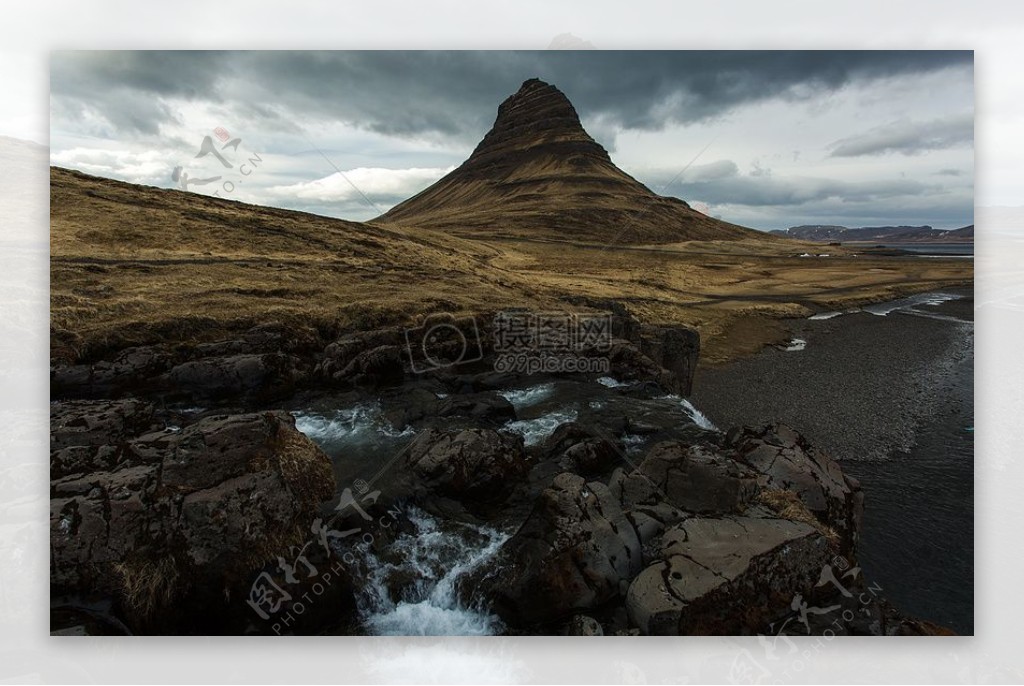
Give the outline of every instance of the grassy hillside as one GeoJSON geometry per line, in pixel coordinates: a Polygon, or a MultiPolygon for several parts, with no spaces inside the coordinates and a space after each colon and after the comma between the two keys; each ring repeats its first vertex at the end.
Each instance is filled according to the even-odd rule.
{"type": "Polygon", "coordinates": [[[511,306],[557,311],[586,309],[584,298],[618,300],[646,321],[695,325],[703,335],[705,360],[718,361],[752,351],[783,335],[777,318],[953,284],[971,283],[971,261],[867,257],[834,251],[831,258],[799,258],[806,247],[795,241],[748,239],[608,247],[596,242],[522,238],[461,238],[448,232],[395,224],[358,223],[211,198],[193,193],[144,187],[55,168],[51,169],[51,356],[62,361],[92,360],[134,343],[215,341],[260,323],[277,322],[308,329],[326,341],[346,330],[412,322],[434,312],[475,313],[511,306]]]}

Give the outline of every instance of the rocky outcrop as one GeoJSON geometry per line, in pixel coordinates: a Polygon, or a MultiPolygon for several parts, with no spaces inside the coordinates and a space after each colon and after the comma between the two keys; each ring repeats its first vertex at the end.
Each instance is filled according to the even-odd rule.
{"type": "Polygon", "coordinates": [[[641,464],[640,471],[649,478],[652,484],[672,506],[698,514],[718,514],[742,512],[756,497],[760,490],[756,473],[708,446],[702,445],[687,445],[677,441],[671,441],[654,445],[641,464]]]}
{"type": "Polygon", "coordinates": [[[678,326],[665,326],[643,325],[640,331],[640,350],[658,365],[669,373],[668,378],[661,383],[669,390],[687,397],[691,393],[693,377],[696,370],[700,348],[700,338],[698,332],[689,328],[678,326]]]}
{"type": "Polygon", "coordinates": [[[174,367],[157,381],[170,397],[175,397],[210,400],[243,398],[255,401],[282,397],[294,392],[305,376],[300,370],[300,359],[295,356],[278,353],[236,355],[224,357],[208,357],[186,362],[174,367]]]}
{"type": "Polygon", "coordinates": [[[691,634],[736,634],[764,624],[788,610],[796,594],[810,591],[819,578],[822,567],[830,562],[832,554],[825,538],[809,525],[787,520],[749,517],[692,518],[673,526],[662,538],[657,561],[645,568],[632,582],[626,595],[626,607],[631,621],[643,634],[666,635],[691,634]]]}
{"type": "Polygon", "coordinates": [[[364,387],[373,388],[399,384],[404,377],[403,360],[405,340],[401,329],[389,328],[372,331],[349,334],[338,339],[324,348],[321,360],[315,365],[314,376],[323,383],[339,387],[364,387]]]}
{"type": "Polygon", "coordinates": [[[143,624],[189,595],[191,589],[222,589],[226,594],[251,571],[301,539],[321,504],[334,493],[334,478],[328,458],[296,428],[290,415],[278,412],[209,417],[182,429],[154,427],[152,406],[138,400],[60,403],[51,407],[51,588],[54,593],[90,592],[114,594],[132,621],[143,624]]]}
{"type": "MultiPolygon", "coordinates": [[[[503,547],[496,574],[483,581],[497,600],[495,606],[512,625],[529,630],[552,626],[580,613],[605,614],[624,607],[629,626],[614,629],[651,634],[743,633],[756,631],[793,610],[794,598],[820,598],[823,569],[845,553],[851,560],[861,500],[831,459],[810,447],[796,432],[778,426],[734,431],[723,444],[670,440],[653,445],[635,470],[615,469],[607,484],[571,473],[558,474],[541,494],[523,526],[503,547]],[[762,461],[763,446],[771,446],[778,454],[778,464],[762,461]]],[[[594,440],[585,428],[570,423],[558,429],[543,447],[549,461],[594,440]]]]}
{"type": "Polygon", "coordinates": [[[541,454],[561,471],[584,475],[596,475],[606,472],[621,459],[621,449],[609,441],[605,436],[595,434],[574,422],[569,422],[559,426],[546,440],[541,447],[541,454]]]}
{"type": "Polygon", "coordinates": [[[492,587],[497,609],[516,623],[527,624],[553,621],[579,611],[597,607],[625,592],[629,580],[642,569],[641,542],[609,488],[600,482],[588,482],[576,474],[564,473],[556,476],[550,488],[544,490],[529,517],[513,538],[505,546],[492,587]]]}
{"type": "Polygon", "coordinates": [[[450,431],[428,429],[420,434],[407,450],[404,462],[407,469],[402,475],[406,487],[428,504],[435,495],[469,505],[475,504],[500,502],[508,496],[510,487],[527,473],[528,467],[522,438],[487,429],[470,429],[450,431]]]}
{"type": "Polygon", "coordinates": [[[762,482],[766,488],[781,490],[794,494],[821,523],[835,532],[841,542],[841,551],[852,557],[855,552],[858,534],[863,514],[864,498],[859,482],[843,473],[838,464],[822,451],[810,445],[803,436],[785,425],[776,424],[764,427],[737,429],[727,433],[727,442],[735,451],[736,459],[767,478],[762,482]]]}
{"type": "Polygon", "coordinates": [[[109,398],[130,395],[167,399],[227,399],[260,402],[289,395],[307,379],[307,366],[304,361],[318,349],[317,338],[312,331],[270,324],[255,327],[233,339],[190,345],[151,345],[125,348],[109,358],[75,365],[56,364],[51,371],[51,397],[64,399],[109,398]]]}

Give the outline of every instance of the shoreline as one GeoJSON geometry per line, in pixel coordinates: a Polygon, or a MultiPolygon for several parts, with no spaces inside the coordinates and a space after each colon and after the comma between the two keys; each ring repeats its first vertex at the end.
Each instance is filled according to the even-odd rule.
{"type": "Polygon", "coordinates": [[[958,356],[973,354],[973,343],[964,344],[964,329],[973,330],[973,293],[960,289],[941,289],[963,297],[930,309],[938,316],[951,316],[963,320],[963,324],[936,318],[899,313],[882,316],[859,312],[818,320],[806,318],[781,320],[785,333],[778,343],[798,339],[806,341],[806,348],[789,352],[768,344],[757,353],[720,364],[698,366],[691,399],[717,423],[726,425],[759,424],[780,421],[791,425],[843,461],[882,459],[895,450],[911,448],[914,426],[932,410],[943,379],[958,356]],[[857,427],[876,426],[875,436],[858,435],[857,427]]]}
{"type": "Polygon", "coordinates": [[[758,424],[782,420],[835,456],[845,471],[860,480],[865,493],[865,520],[859,559],[867,574],[880,583],[900,610],[949,626],[963,634],[973,634],[973,433],[973,292],[958,290],[962,298],[933,306],[916,306],[922,315],[895,312],[883,317],[863,312],[816,320],[787,320],[789,336],[807,341],[803,349],[788,351],[769,346],[757,354],[727,364],[698,368],[692,401],[714,421],[725,425],[758,424]]]}

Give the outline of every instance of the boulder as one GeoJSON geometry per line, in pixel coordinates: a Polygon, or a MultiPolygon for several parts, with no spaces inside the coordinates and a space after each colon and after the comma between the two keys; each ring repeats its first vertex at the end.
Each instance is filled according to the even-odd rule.
{"type": "Polygon", "coordinates": [[[648,635],[714,634],[719,635],[741,633],[766,623],[789,608],[797,594],[810,594],[832,556],[828,543],[812,526],[788,520],[746,517],[688,519],[670,528],[662,539],[660,560],[646,567],[632,582],[626,595],[626,607],[631,623],[648,635]]]}
{"type": "Polygon", "coordinates": [[[404,462],[407,472],[404,476],[413,492],[422,496],[438,495],[464,503],[494,503],[503,501],[509,494],[509,486],[526,475],[528,466],[521,437],[500,433],[493,429],[471,429],[447,431],[429,429],[421,433],[408,448],[404,462]]]}
{"type": "Polygon", "coordinates": [[[700,514],[724,514],[741,512],[757,496],[759,489],[756,472],[732,460],[706,445],[689,445],[676,441],[666,441],[652,447],[640,466],[640,471],[649,478],[655,487],[660,490],[667,502],[681,509],[700,514]]]}
{"type": "Polygon", "coordinates": [[[551,486],[542,492],[532,512],[519,530],[503,547],[496,564],[498,571],[490,580],[491,594],[498,612],[515,624],[547,623],[567,618],[577,612],[594,608],[623,594],[628,583],[642,568],[640,540],[610,489],[600,482],[588,482],[576,474],[564,473],[555,477],[551,486]]]}
{"type": "Polygon", "coordinates": [[[212,357],[193,360],[177,365],[159,379],[160,385],[173,397],[201,398],[213,400],[239,396],[254,400],[266,400],[285,396],[293,392],[304,377],[299,368],[300,361],[298,357],[281,353],[246,354],[223,357],[212,357]]]}
{"type": "Polygon", "coordinates": [[[321,504],[335,492],[330,460],[295,427],[291,415],[281,412],[209,417],[181,430],[166,429],[134,435],[140,427],[148,427],[152,407],[135,401],[56,404],[51,413],[55,466],[51,488],[51,588],[54,593],[91,592],[115,595],[131,620],[144,624],[161,611],[180,606],[192,588],[201,588],[221,598],[250,572],[302,540],[321,504]]]}
{"type": "Polygon", "coordinates": [[[558,426],[540,447],[540,454],[544,459],[554,461],[560,471],[572,472],[583,475],[597,475],[605,472],[622,458],[621,450],[604,437],[596,434],[575,422],[568,422],[558,426]]]}
{"type": "Polygon", "coordinates": [[[313,373],[316,378],[326,384],[344,387],[362,386],[367,387],[380,387],[399,384],[404,377],[404,350],[405,342],[402,329],[388,328],[345,335],[326,347],[313,373]]]}
{"type": "Polygon", "coordinates": [[[727,433],[727,442],[735,451],[735,458],[766,477],[764,487],[792,492],[821,523],[834,531],[839,539],[841,552],[853,558],[863,513],[863,494],[858,481],[844,475],[838,464],[825,453],[809,444],[803,436],[781,423],[763,427],[736,429],[727,433]]]}

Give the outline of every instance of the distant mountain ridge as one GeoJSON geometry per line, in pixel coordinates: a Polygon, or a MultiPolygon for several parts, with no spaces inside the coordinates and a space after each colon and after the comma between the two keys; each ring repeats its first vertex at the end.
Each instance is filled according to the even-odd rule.
{"type": "Polygon", "coordinates": [[[586,132],[573,105],[559,89],[538,79],[530,79],[500,105],[492,128],[462,165],[423,191],[376,218],[373,223],[420,227],[475,238],[512,237],[583,240],[606,243],[667,243],[697,240],[772,240],[762,232],[721,221],[694,210],[683,200],[656,194],[616,166],[605,149],[586,132]]]}
{"type": "Polygon", "coordinates": [[[890,226],[851,228],[835,225],[802,225],[780,230],[773,230],[768,233],[775,235],[800,240],[810,241],[849,242],[867,241],[888,243],[917,242],[933,243],[950,242],[974,242],[974,224],[957,229],[951,230],[938,230],[928,225],[916,226],[890,226]]]}

